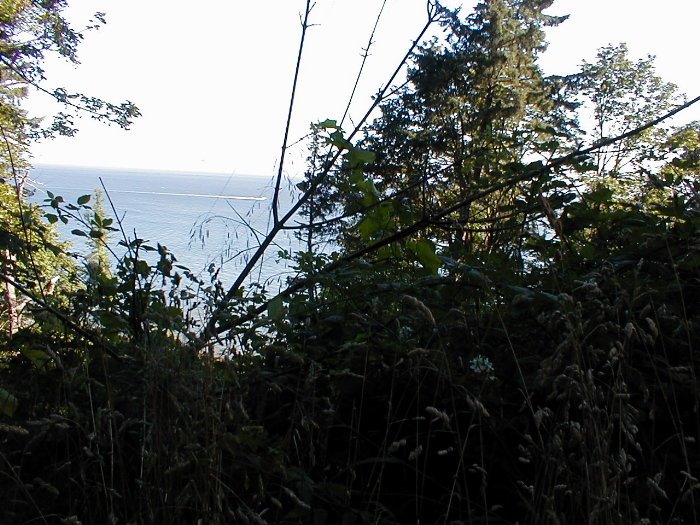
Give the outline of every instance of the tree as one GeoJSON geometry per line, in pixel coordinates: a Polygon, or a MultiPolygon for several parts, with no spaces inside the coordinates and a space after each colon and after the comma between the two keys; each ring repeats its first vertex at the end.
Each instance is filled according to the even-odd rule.
{"type": "Polygon", "coordinates": [[[665,162],[657,174],[646,170],[647,179],[643,190],[643,202],[648,206],[656,206],[663,205],[664,201],[671,201],[680,209],[700,210],[700,122],[696,121],[671,131],[667,139],[659,149],[658,156],[663,156],[665,162]]]}
{"type": "MultiPolygon", "coordinates": [[[[56,229],[47,224],[39,207],[28,204],[21,195],[17,186],[7,183],[0,183],[0,227],[0,272],[14,281],[20,283],[37,296],[45,299],[59,291],[72,289],[76,280],[74,263],[66,253],[66,244],[59,242],[56,229]]],[[[16,291],[12,284],[3,282],[3,300],[0,304],[0,312],[8,322],[4,331],[10,334],[15,333],[24,323],[21,316],[28,300],[16,291]]]]}
{"type": "Polygon", "coordinates": [[[107,277],[111,276],[109,253],[107,248],[111,222],[113,221],[107,215],[104,205],[104,193],[99,189],[95,189],[92,196],[93,203],[90,210],[90,214],[84,218],[90,226],[88,244],[90,251],[86,259],[88,273],[91,278],[97,278],[98,276],[107,277]]]}
{"type": "MultiPolygon", "coordinates": [[[[76,132],[73,121],[77,114],[86,113],[93,118],[127,128],[140,111],[131,101],[115,104],[77,93],[69,93],[64,88],[47,89],[42,64],[47,54],[56,54],[74,63],[78,63],[77,48],[87,30],[96,29],[105,22],[103,14],[97,12],[87,28],[81,31],[74,30],[63,17],[63,11],[68,3],[64,0],[0,0],[0,181],[0,202],[2,206],[0,217],[0,251],[3,275],[18,282],[32,283],[27,287],[41,296],[52,287],[58,277],[67,271],[67,260],[56,240],[56,232],[41,220],[39,211],[27,203],[25,193],[25,182],[29,165],[28,154],[31,141],[59,134],[72,135],[76,132]],[[29,86],[52,96],[63,108],[48,126],[41,127],[38,119],[32,118],[21,108],[20,103],[27,94],[29,86]]],[[[15,319],[19,303],[13,286],[7,283],[3,306],[10,314],[10,320],[15,319]]],[[[10,322],[10,333],[16,329],[17,324],[10,322]]]]}
{"type": "Polygon", "coordinates": [[[113,103],[78,93],[71,93],[63,88],[49,88],[45,86],[43,60],[47,54],[56,54],[75,64],[79,63],[77,52],[78,46],[87,31],[98,29],[105,22],[104,13],[95,13],[88,26],[79,31],[72,28],[63,15],[67,0],[42,1],[38,0],[1,0],[0,5],[0,72],[3,84],[2,95],[11,94],[16,97],[18,88],[22,90],[21,96],[25,95],[24,88],[30,86],[53,97],[63,108],[46,128],[39,128],[38,121],[28,121],[24,113],[5,95],[2,100],[3,114],[12,115],[15,125],[20,125],[34,138],[52,136],[56,134],[75,135],[74,119],[77,115],[85,113],[96,119],[112,123],[128,128],[134,118],[140,115],[138,108],[131,102],[113,103]]]}
{"type": "MultiPolygon", "coordinates": [[[[565,105],[558,97],[558,81],[554,78],[545,78],[537,64],[538,54],[545,50],[544,29],[561,23],[567,17],[555,17],[543,13],[553,1],[511,0],[490,0],[479,3],[474,12],[463,22],[454,11],[442,22],[448,34],[444,43],[434,40],[419,51],[408,74],[408,82],[393,99],[382,104],[382,116],[375,121],[363,146],[378,153],[377,160],[368,170],[383,196],[394,194],[391,217],[399,222],[388,229],[410,223],[420,217],[428,217],[436,210],[463,199],[474,192],[525,168],[531,159],[548,155],[558,147],[557,137],[568,137],[565,105]]],[[[523,184],[494,194],[490,199],[464,206],[445,220],[437,221],[429,234],[452,256],[458,258],[475,251],[517,253],[519,233],[528,222],[539,195],[538,185],[523,184]]]]}
{"type": "MultiPolygon", "coordinates": [[[[626,44],[604,46],[598,51],[595,62],[584,61],[579,72],[571,77],[571,95],[580,105],[578,111],[580,125],[579,140],[593,142],[625,133],[665,113],[682,100],[675,85],[663,81],[656,73],[653,55],[635,61],[631,59],[626,44]]],[[[598,150],[593,158],[592,171],[586,179],[591,187],[605,185],[616,191],[617,197],[626,200],[641,201],[649,172],[655,170],[654,163],[661,159],[657,156],[668,135],[668,128],[655,127],[615,144],[598,150]]]]}

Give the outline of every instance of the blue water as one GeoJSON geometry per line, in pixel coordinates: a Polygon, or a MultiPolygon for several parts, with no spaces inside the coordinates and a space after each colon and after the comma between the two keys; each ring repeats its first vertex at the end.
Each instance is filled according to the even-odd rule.
{"type": "MultiPolygon", "coordinates": [[[[196,173],[118,170],[48,166],[40,166],[33,169],[30,175],[36,189],[31,201],[41,203],[46,197],[46,191],[62,196],[66,202],[75,203],[78,197],[102,187],[101,179],[114,206],[116,217],[106,199],[104,204],[111,217],[120,219],[127,237],[148,240],[153,247],[157,242],[167,247],[176,257],[179,263],[201,276],[207,276],[206,270],[212,263],[221,270],[219,276],[224,285],[233,282],[258,243],[255,236],[263,237],[271,223],[272,177],[196,173]]],[[[299,248],[299,243],[290,232],[281,232],[276,239],[277,245],[272,247],[251,277],[255,281],[265,283],[272,289],[284,284],[293,273],[286,261],[279,261],[278,252],[283,249],[291,252],[299,248]]],[[[62,237],[72,241],[76,251],[85,251],[86,247],[79,237],[71,236],[69,231],[79,226],[71,222],[66,227],[59,222],[62,237]]],[[[280,195],[280,209],[283,213],[291,206],[295,194],[294,185],[287,183],[280,195]]],[[[114,232],[109,243],[118,254],[125,250],[117,245],[122,236],[114,232]]]]}

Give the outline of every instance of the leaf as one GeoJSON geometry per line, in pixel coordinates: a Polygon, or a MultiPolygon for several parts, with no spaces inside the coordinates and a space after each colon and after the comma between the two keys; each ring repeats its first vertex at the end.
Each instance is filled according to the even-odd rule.
{"type": "Polygon", "coordinates": [[[87,194],[79,197],[78,197],[77,201],[78,205],[84,205],[88,203],[90,201],[91,197],[89,194],[87,194]]]}
{"type": "Polygon", "coordinates": [[[278,296],[268,302],[267,309],[269,319],[280,320],[284,314],[284,305],[282,297],[278,296]]]}
{"type": "Polygon", "coordinates": [[[609,188],[604,186],[600,186],[595,190],[583,196],[586,198],[586,199],[596,204],[604,204],[610,201],[613,195],[613,190],[609,188]]]}
{"type": "Polygon", "coordinates": [[[59,220],[57,215],[46,213],[45,216],[47,220],[50,224],[55,224],[59,220]]]}
{"type": "Polygon", "coordinates": [[[150,274],[151,268],[149,264],[145,261],[141,260],[137,260],[135,264],[134,270],[136,274],[143,276],[146,276],[150,274]]]}
{"type": "Polygon", "coordinates": [[[356,226],[362,238],[365,240],[371,239],[379,230],[380,226],[372,216],[367,216],[356,226]]]}
{"type": "Polygon", "coordinates": [[[337,121],[332,119],[327,119],[317,124],[318,129],[319,128],[328,129],[338,129],[337,121]]]}
{"type": "Polygon", "coordinates": [[[351,168],[355,168],[366,164],[374,162],[376,156],[374,152],[355,147],[351,147],[346,155],[346,157],[349,163],[351,168]]]}
{"type": "Polygon", "coordinates": [[[52,358],[45,352],[39,349],[33,348],[24,348],[20,350],[21,354],[28,359],[38,368],[43,368],[52,358]]]}
{"type": "Polygon", "coordinates": [[[88,234],[81,230],[75,229],[71,231],[71,235],[72,234],[77,236],[88,237],[88,234]]]}
{"type": "Polygon", "coordinates": [[[16,397],[4,389],[0,388],[0,413],[9,417],[13,416],[16,410],[18,405],[18,401],[16,397]]]}
{"type": "Polygon", "coordinates": [[[377,189],[372,180],[359,180],[355,182],[356,188],[363,193],[363,196],[369,198],[368,202],[363,202],[364,206],[368,206],[378,201],[379,197],[379,193],[377,189]]]}
{"type": "Polygon", "coordinates": [[[435,254],[435,245],[430,241],[426,239],[421,239],[416,241],[410,241],[407,243],[408,247],[414,254],[422,266],[431,273],[436,274],[441,264],[441,258],[435,254]]]}
{"type": "Polygon", "coordinates": [[[337,130],[330,134],[329,139],[328,138],[329,143],[337,147],[341,150],[347,148],[350,144],[343,136],[340,131],[337,130]]]}

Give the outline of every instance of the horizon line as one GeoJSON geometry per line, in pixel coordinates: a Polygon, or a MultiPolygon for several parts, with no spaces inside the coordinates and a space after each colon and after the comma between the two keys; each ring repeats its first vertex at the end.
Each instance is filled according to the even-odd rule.
{"type": "Polygon", "coordinates": [[[201,170],[158,168],[150,168],[127,166],[105,166],[91,165],[71,164],[55,163],[39,162],[31,165],[30,170],[37,168],[57,168],[70,169],[114,171],[133,172],[143,172],[180,174],[196,174],[234,177],[238,175],[265,178],[270,178],[274,176],[273,172],[269,174],[251,173],[243,173],[232,171],[219,171],[201,170]]]}

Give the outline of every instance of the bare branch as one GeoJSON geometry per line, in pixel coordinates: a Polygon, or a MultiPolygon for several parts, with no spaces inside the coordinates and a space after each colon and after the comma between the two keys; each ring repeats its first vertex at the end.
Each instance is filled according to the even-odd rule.
{"type": "Polygon", "coordinates": [[[279,221],[278,212],[279,200],[279,193],[280,191],[289,133],[293,111],[300,69],[306,34],[309,27],[308,21],[310,13],[313,7],[311,0],[307,0],[304,17],[302,23],[301,39],[299,46],[295,71],[285,129],[278,170],[274,190],[274,194],[272,202],[272,207],[273,221],[276,226],[279,221]]]}
{"type": "Polygon", "coordinates": [[[367,60],[369,56],[370,49],[374,42],[374,37],[382,15],[386,5],[387,0],[383,0],[381,7],[377,16],[372,30],[366,46],[363,50],[362,61],[353,87],[344,112],[339,124],[341,128],[347,116],[353,100],[367,60]]]}
{"type": "MultiPolygon", "coordinates": [[[[203,344],[216,333],[216,328],[222,311],[236,294],[242,284],[278,234],[286,224],[309,199],[323,182],[331,169],[343,153],[344,149],[339,149],[322,171],[310,182],[309,187],[283,217],[275,221],[271,230],[241,272],[226,294],[223,300],[214,312],[199,338],[197,345],[203,344]]],[[[348,142],[352,140],[373,112],[383,100],[394,81],[431,25],[437,20],[436,15],[429,18],[424,26],[394,71],[390,76],[385,86],[379,90],[375,99],[357,125],[347,138],[348,142]]]]}

